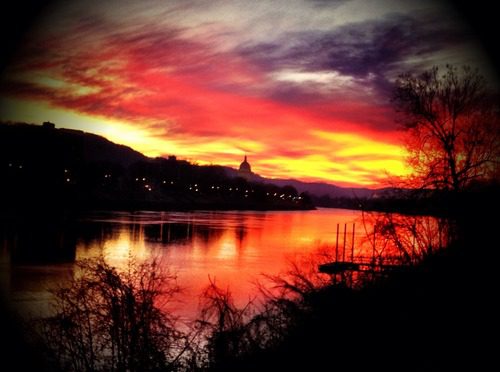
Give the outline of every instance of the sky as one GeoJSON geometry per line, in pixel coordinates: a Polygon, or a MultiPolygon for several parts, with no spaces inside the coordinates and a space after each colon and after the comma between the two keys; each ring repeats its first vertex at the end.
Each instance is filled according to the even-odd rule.
{"type": "Polygon", "coordinates": [[[127,145],[149,156],[175,156],[201,164],[217,164],[237,167],[246,154],[254,172],[269,178],[293,178],[305,181],[322,181],[344,186],[380,187],[388,185],[394,177],[404,176],[412,171],[405,164],[404,134],[397,123],[390,99],[392,85],[399,74],[414,73],[436,66],[467,64],[478,68],[487,77],[495,75],[475,35],[447,2],[420,0],[361,0],[185,1],[91,1],[54,2],[39,16],[31,30],[17,48],[15,56],[0,78],[0,120],[39,123],[50,121],[61,127],[77,129],[102,135],[114,142],[127,145]]]}

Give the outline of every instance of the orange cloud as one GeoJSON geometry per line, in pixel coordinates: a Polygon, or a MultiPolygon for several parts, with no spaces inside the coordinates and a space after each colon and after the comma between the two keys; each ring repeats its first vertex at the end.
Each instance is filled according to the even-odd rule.
{"type": "MultiPolygon", "coordinates": [[[[379,186],[384,172],[401,175],[407,172],[403,162],[404,155],[398,142],[386,107],[361,101],[355,97],[336,97],[322,96],[315,100],[298,104],[277,94],[284,78],[275,79],[234,52],[215,50],[201,40],[184,39],[176,30],[152,30],[98,35],[95,30],[79,29],[65,37],[45,43],[49,49],[28,57],[12,69],[2,87],[2,94],[10,99],[9,119],[35,121],[51,120],[62,126],[91,131],[105,136],[114,141],[128,145],[151,156],[175,154],[204,164],[210,163],[236,166],[244,153],[250,154],[254,171],[264,176],[326,181],[347,185],[379,186]],[[384,131],[373,130],[378,124],[384,131]]],[[[292,77],[301,84],[316,83],[321,76],[294,73],[292,77]]]]}

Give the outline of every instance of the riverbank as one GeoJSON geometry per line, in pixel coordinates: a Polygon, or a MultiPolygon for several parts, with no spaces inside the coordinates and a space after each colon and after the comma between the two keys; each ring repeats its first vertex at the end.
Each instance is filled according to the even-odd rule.
{"type": "Polygon", "coordinates": [[[383,278],[368,282],[360,289],[350,289],[341,282],[304,293],[300,297],[300,306],[292,307],[299,312],[290,317],[290,326],[283,341],[274,347],[231,360],[218,370],[252,371],[257,370],[286,370],[413,371],[487,370],[497,363],[491,340],[494,335],[491,330],[498,317],[494,306],[496,292],[495,277],[496,269],[490,257],[495,244],[490,233],[496,227],[493,219],[485,221],[480,217],[481,208],[477,205],[456,218],[455,235],[449,247],[429,255],[417,265],[403,268],[383,278]]]}
{"type": "MultiPolygon", "coordinates": [[[[491,354],[484,333],[490,330],[496,316],[493,311],[494,272],[493,261],[488,259],[494,246],[490,240],[496,221],[492,219],[484,220],[481,207],[476,204],[454,219],[453,236],[447,249],[433,251],[417,265],[406,267],[385,277],[366,282],[360,289],[351,289],[342,282],[318,288],[296,286],[301,292],[294,302],[278,298],[280,306],[269,308],[275,312],[258,313],[249,325],[226,330],[221,337],[231,337],[238,349],[211,365],[211,370],[322,370],[326,368],[345,370],[401,371],[454,370],[464,367],[469,370],[485,369],[491,354]],[[250,334],[256,330],[251,326],[264,319],[271,332],[250,334]],[[266,337],[280,339],[261,347],[266,337]],[[242,329],[252,331],[248,334],[241,333],[242,329]]],[[[72,226],[61,234],[48,232],[42,226],[34,232],[29,228],[15,237],[17,257],[24,243],[38,249],[45,239],[51,245],[84,241],[78,252],[89,252],[92,243],[99,247],[121,247],[168,243],[160,252],[196,252],[184,248],[187,241],[199,242],[203,248],[197,252],[223,252],[225,265],[220,265],[220,255],[210,255],[216,260],[207,264],[207,268],[226,267],[231,256],[239,265],[234,276],[230,276],[233,289],[236,281],[242,279],[244,270],[255,263],[255,242],[259,241],[264,250],[263,262],[274,263],[278,261],[270,244],[256,240],[268,235],[276,248],[282,247],[287,233],[293,233],[298,242],[311,235],[309,230],[297,231],[297,227],[306,225],[305,218],[320,217],[333,210],[321,210],[297,216],[298,226],[289,224],[293,213],[277,213],[276,220],[263,219],[261,214],[236,213],[222,214],[231,219],[225,225],[230,227],[228,234],[223,233],[216,214],[207,211],[203,216],[185,216],[185,224],[179,225],[178,215],[170,224],[162,225],[155,214],[118,214],[100,228],[87,228],[80,239],[72,226]],[[213,228],[192,226],[192,220],[209,222],[213,228]],[[235,241],[235,251],[228,251],[228,236],[235,241]],[[227,250],[212,249],[210,243],[220,244],[227,250]],[[266,223],[269,230],[261,229],[257,223],[266,223]],[[282,238],[275,240],[269,233],[273,231],[282,238]],[[248,228],[242,228],[242,221],[248,224],[248,228]],[[245,252],[249,254],[248,261],[244,260],[245,252]],[[125,237],[135,243],[129,245],[125,237]]],[[[310,220],[308,224],[311,228],[327,225],[325,220],[310,220]]],[[[194,265],[206,261],[206,255],[194,265]]],[[[29,256],[21,257],[24,265],[29,256]]],[[[260,262],[256,267],[261,271],[263,266],[260,262]]],[[[218,273],[218,284],[223,277],[218,273]]],[[[330,227],[335,225],[329,217],[330,227]]]]}
{"type": "Polygon", "coordinates": [[[500,200],[499,195],[500,185],[495,183],[473,186],[468,189],[455,193],[448,191],[423,191],[415,190],[411,191],[407,190],[404,196],[394,195],[390,197],[364,199],[348,198],[337,198],[320,201],[320,199],[314,198],[315,206],[320,207],[338,208],[389,213],[398,213],[408,215],[425,215],[454,218],[471,213],[475,213],[482,208],[491,210],[495,210],[500,207],[500,200]]]}

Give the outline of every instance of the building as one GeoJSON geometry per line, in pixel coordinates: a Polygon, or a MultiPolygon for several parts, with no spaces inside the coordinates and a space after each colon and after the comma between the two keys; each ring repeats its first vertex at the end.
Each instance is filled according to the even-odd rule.
{"type": "Polygon", "coordinates": [[[248,180],[250,180],[254,175],[252,171],[251,172],[251,167],[247,160],[247,156],[245,154],[244,161],[240,164],[239,168],[238,173],[239,176],[248,180]]]}
{"type": "Polygon", "coordinates": [[[49,121],[45,121],[44,123],[43,121],[42,127],[46,129],[55,129],[55,124],[49,121]]]}

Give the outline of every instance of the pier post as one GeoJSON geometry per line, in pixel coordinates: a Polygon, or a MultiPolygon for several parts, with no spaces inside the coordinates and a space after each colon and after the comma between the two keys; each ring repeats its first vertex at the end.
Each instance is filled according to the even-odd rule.
{"type": "Polygon", "coordinates": [[[372,255],[372,261],[373,269],[375,268],[375,264],[376,248],[376,227],[374,224],[373,231],[373,238],[372,255]]]}
{"type": "Polygon", "coordinates": [[[354,262],[354,247],[355,231],[355,223],[353,223],[352,235],[351,254],[351,262],[354,262]]]}
{"type": "Polygon", "coordinates": [[[336,236],[336,242],[335,257],[335,261],[338,262],[338,247],[339,231],[339,223],[337,223],[336,236]]]}
{"type": "Polygon", "coordinates": [[[344,227],[344,231],[343,246],[342,261],[345,262],[345,258],[346,244],[346,235],[347,229],[347,225],[345,222],[344,227]]]}

